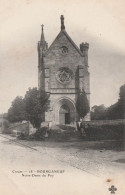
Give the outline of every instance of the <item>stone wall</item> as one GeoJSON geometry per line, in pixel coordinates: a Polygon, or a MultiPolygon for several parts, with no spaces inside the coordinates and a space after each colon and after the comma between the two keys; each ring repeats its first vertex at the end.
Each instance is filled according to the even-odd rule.
{"type": "MultiPolygon", "coordinates": [[[[45,68],[48,68],[49,74],[46,71],[45,73],[45,77],[47,77],[49,76],[49,82],[50,82],[49,87],[52,88],[60,89],[69,88],[79,88],[79,86],[76,86],[76,79],[78,79],[78,77],[76,77],[76,73],[79,65],[83,67],[82,71],[80,71],[80,77],[83,76],[87,75],[87,70],[85,67],[84,61],[84,57],[79,54],[71,43],[63,33],[61,33],[54,42],[51,46],[45,58],[44,57],[45,68]],[[61,67],[67,67],[73,71],[73,77],[72,81],[68,84],[66,86],[59,83],[56,79],[55,75],[58,70],[61,67]],[[67,54],[63,54],[60,49],[63,45],[67,46],[68,50],[68,52],[67,54]]],[[[86,77],[84,77],[84,82],[82,82],[82,88],[84,84],[84,88],[86,85],[86,91],[87,89],[89,93],[88,81],[86,82],[85,83],[86,77]]],[[[46,78],[47,82],[48,80],[47,78],[46,78]]]]}

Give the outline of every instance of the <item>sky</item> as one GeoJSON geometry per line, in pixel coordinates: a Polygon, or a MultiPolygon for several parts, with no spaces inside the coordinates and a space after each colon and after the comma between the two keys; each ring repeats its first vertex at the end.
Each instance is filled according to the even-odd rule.
{"type": "Polygon", "coordinates": [[[76,44],[78,45],[83,42],[89,42],[89,62],[91,97],[91,106],[96,105],[104,104],[105,106],[109,106],[117,101],[119,97],[119,89],[121,85],[125,84],[125,8],[125,1],[123,0],[67,0],[11,0],[0,0],[0,113],[7,111],[16,96],[24,96],[29,87],[36,87],[38,84],[38,65],[37,44],[40,39],[41,31],[41,25],[44,24],[44,30],[45,38],[49,45],[49,47],[60,31],[60,15],[64,15],[66,31],[76,44]]]}

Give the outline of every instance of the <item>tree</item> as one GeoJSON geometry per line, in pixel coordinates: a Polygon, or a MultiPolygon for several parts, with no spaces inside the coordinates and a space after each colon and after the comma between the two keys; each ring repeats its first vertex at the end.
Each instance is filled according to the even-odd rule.
{"type": "Polygon", "coordinates": [[[89,109],[89,105],[88,100],[86,94],[84,90],[81,91],[83,92],[79,93],[76,103],[76,108],[80,118],[84,118],[89,111],[90,107],[89,109]]]}
{"type": "Polygon", "coordinates": [[[110,120],[117,119],[124,119],[125,117],[125,85],[124,85],[120,87],[119,99],[118,100],[115,104],[112,105],[107,108],[103,105],[98,106],[94,106],[92,107],[91,116],[92,120],[102,120],[106,119],[110,120]]]}
{"type": "Polygon", "coordinates": [[[119,103],[121,106],[121,110],[122,114],[121,115],[123,116],[121,116],[124,120],[125,116],[125,84],[120,87],[120,91],[119,96],[120,96],[119,103]]]}
{"type": "Polygon", "coordinates": [[[106,108],[103,104],[98,106],[97,105],[93,106],[91,110],[91,119],[94,120],[101,120],[105,119],[106,115],[105,117],[106,113],[106,108]]]}
{"type": "Polygon", "coordinates": [[[34,127],[38,129],[39,129],[41,122],[44,121],[44,116],[45,110],[46,112],[49,106],[49,96],[46,92],[41,90],[42,91],[37,90],[37,88],[29,88],[29,90],[27,91],[25,96],[24,99],[26,111],[27,120],[29,120],[34,127]]]}
{"type": "Polygon", "coordinates": [[[120,87],[119,100],[114,104],[109,107],[107,111],[107,118],[110,119],[124,119],[125,117],[125,85],[124,85],[120,87]]]}
{"type": "Polygon", "coordinates": [[[119,95],[120,99],[124,99],[125,101],[125,84],[120,87],[120,91],[119,95]]]}
{"type": "Polygon", "coordinates": [[[21,96],[17,96],[12,103],[12,104],[8,111],[7,117],[10,122],[17,122],[21,121],[26,120],[26,116],[25,105],[23,98],[21,96]]]}
{"type": "Polygon", "coordinates": [[[25,120],[29,120],[34,127],[39,128],[42,121],[44,121],[44,115],[45,111],[47,111],[49,104],[49,95],[44,91],[40,91],[36,89],[38,88],[29,88],[29,89],[26,93],[24,98],[17,96],[12,103],[12,104],[8,111],[8,117],[9,122],[19,122],[25,120]]]}

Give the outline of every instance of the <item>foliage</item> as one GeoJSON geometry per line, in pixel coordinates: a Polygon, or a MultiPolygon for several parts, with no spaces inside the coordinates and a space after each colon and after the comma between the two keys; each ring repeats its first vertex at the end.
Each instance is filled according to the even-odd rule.
{"type": "Polygon", "coordinates": [[[26,120],[26,116],[25,105],[23,98],[19,96],[17,96],[12,103],[12,104],[8,111],[8,117],[7,117],[10,122],[17,122],[21,121],[26,120]]]}
{"type": "Polygon", "coordinates": [[[94,120],[102,120],[109,119],[107,120],[118,119],[125,119],[125,85],[124,85],[120,87],[119,99],[118,100],[115,104],[112,105],[107,108],[103,105],[97,106],[96,105],[92,107],[91,115],[91,119],[94,120]]]}
{"type": "Polygon", "coordinates": [[[76,103],[76,108],[78,113],[80,117],[80,118],[84,118],[89,111],[89,105],[88,100],[86,94],[84,90],[83,89],[81,93],[79,93],[76,103]]]}
{"type": "Polygon", "coordinates": [[[119,100],[114,104],[110,106],[107,110],[107,111],[106,115],[108,119],[124,119],[125,117],[125,85],[124,85],[120,87],[119,100]]]}
{"type": "Polygon", "coordinates": [[[99,124],[92,124],[92,126],[90,122],[90,126],[89,124],[87,130],[86,128],[86,133],[89,140],[121,140],[123,135],[124,124],[123,123],[113,124],[103,124],[97,125],[99,124]]]}
{"type": "Polygon", "coordinates": [[[12,103],[12,104],[8,111],[8,120],[11,122],[19,122],[25,120],[29,120],[31,123],[35,128],[39,128],[41,123],[44,119],[44,113],[48,108],[49,103],[48,99],[49,97],[45,91],[40,91],[36,89],[38,88],[29,88],[29,89],[26,93],[24,98],[17,96],[12,103]]]}
{"type": "Polygon", "coordinates": [[[120,91],[119,95],[120,99],[125,100],[125,84],[120,87],[120,91]]]}
{"type": "Polygon", "coordinates": [[[45,135],[47,131],[48,133],[48,128],[47,127],[44,127],[40,128],[33,134],[29,137],[29,139],[34,140],[45,140],[45,135]]]}
{"type": "Polygon", "coordinates": [[[41,122],[44,121],[44,112],[47,111],[49,104],[48,98],[49,98],[48,94],[44,91],[38,91],[37,88],[29,88],[29,89],[26,93],[26,94],[24,98],[26,113],[27,120],[29,120],[34,127],[39,129],[40,127],[41,122]]]}
{"type": "Polygon", "coordinates": [[[106,108],[103,104],[98,106],[97,105],[93,106],[91,110],[91,119],[94,120],[100,120],[105,118],[106,112],[106,108]]]}

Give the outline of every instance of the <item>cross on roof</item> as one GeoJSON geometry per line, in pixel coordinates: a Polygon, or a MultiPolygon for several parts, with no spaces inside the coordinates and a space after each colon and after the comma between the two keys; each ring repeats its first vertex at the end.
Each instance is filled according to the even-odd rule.
{"type": "Polygon", "coordinates": [[[64,16],[62,14],[60,18],[61,20],[61,30],[65,30],[64,21],[64,16]]]}

